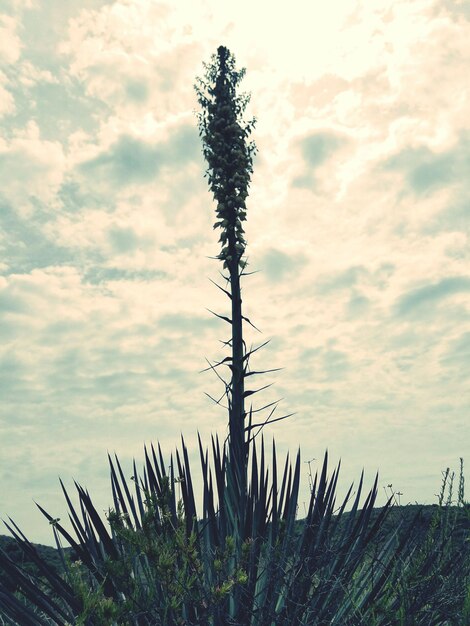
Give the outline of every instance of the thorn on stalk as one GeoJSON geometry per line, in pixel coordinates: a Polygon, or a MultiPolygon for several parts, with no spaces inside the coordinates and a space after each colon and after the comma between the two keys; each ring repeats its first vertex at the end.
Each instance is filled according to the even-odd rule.
{"type": "Polygon", "coordinates": [[[219,340],[218,341],[222,343],[224,347],[227,346],[231,347],[232,343],[232,340],[231,339],[227,341],[219,340]]]}
{"type": "Polygon", "coordinates": [[[242,315],[242,319],[249,323],[253,328],[262,334],[262,331],[255,326],[247,317],[243,316],[242,315]]]}
{"type": "Polygon", "coordinates": [[[215,316],[223,320],[229,322],[227,323],[232,324],[232,320],[225,316],[223,316],[207,308],[205,309],[207,310],[215,316]]]}
{"type": "Polygon", "coordinates": [[[228,406],[224,406],[221,402],[221,399],[226,395],[225,393],[221,396],[220,400],[217,400],[210,395],[209,393],[205,392],[204,392],[214,403],[222,407],[227,410],[230,408],[228,406]]]}
{"type": "MultiPolygon", "coordinates": [[[[296,414],[296,412],[292,412],[292,413],[273,419],[269,419],[269,417],[263,422],[262,422],[246,427],[245,430],[250,430],[254,428],[263,427],[268,424],[272,424],[279,421],[286,419],[296,414]]],[[[271,412],[271,416],[272,414],[274,412],[271,412]]]]}
{"type": "Polygon", "coordinates": [[[207,279],[211,282],[219,289],[228,296],[231,301],[232,299],[232,295],[225,289],[221,287],[214,281],[210,278],[207,279]]]}
{"type": "Polygon", "coordinates": [[[218,373],[215,368],[216,367],[213,367],[211,363],[206,359],[206,360],[209,364],[210,365],[210,369],[212,369],[219,379],[226,387],[227,389],[227,383],[218,373]]]}
{"type": "Polygon", "coordinates": [[[271,383],[269,384],[256,390],[248,390],[244,392],[244,397],[247,397],[272,386],[275,383],[271,383]]]}
{"type": "Polygon", "coordinates": [[[228,356],[230,357],[226,357],[221,361],[217,362],[213,364],[206,358],[204,359],[209,363],[209,367],[199,371],[199,373],[202,373],[219,366],[224,364],[228,361],[232,361],[232,357],[228,356]]]}
{"type": "Polygon", "coordinates": [[[259,371],[255,371],[247,372],[245,369],[245,377],[251,376],[254,375],[264,374],[273,372],[278,371],[285,369],[286,368],[273,368],[271,369],[259,371]]]}
{"type": "Polygon", "coordinates": [[[253,413],[261,412],[262,411],[274,405],[278,406],[277,405],[284,399],[282,398],[280,399],[275,401],[267,404],[262,407],[258,409],[253,409],[253,413]]]}
{"type": "Polygon", "coordinates": [[[256,271],[246,272],[243,271],[240,273],[240,277],[245,276],[249,276],[253,274],[257,273],[261,270],[254,270],[256,271]]]}
{"type": "Polygon", "coordinates": [[[267,340],[256,348],[250,350],[243,358],[243,360],[245,360],[249,358],[249,357],[260,349],[268,344],[272,340],[267,340]]]}

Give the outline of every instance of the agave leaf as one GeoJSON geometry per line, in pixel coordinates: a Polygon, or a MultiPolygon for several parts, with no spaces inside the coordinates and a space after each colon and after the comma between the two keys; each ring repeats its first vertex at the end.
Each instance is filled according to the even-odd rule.
{"type": "Polygon", "coordinates": [[[168,489],[169,499],[168,503],[171,515],[172,522],[175,528],[176,527],[177,521],[177,508],[175,491],[174,487],[175,481],[174,464],[173,457],[173,453],[170,454],[169,478],[168,489]]]}
{"type": "MultiPolygon", "coordinates": [[[[86,532],[77,515],[69,496],[67,491],[61,479],[59,479],[61,487],[69,509],[69,518],[73,526],[78,539],[80,543],[87,543],[87,536],[86,532]]],[[[37,506],[45,516],[49,518],[50,522],[52,518],[38,505],[37,506]]],[[[69,541],[67,537],[65,538],[69,541]]]]}
{"type": "MultiPolygon", "coordinates": [[[[117,455],[115,453],[115,459],[122,485],[133,517],[134,527],[139,528],[141,527],[140,521],[138,516],[133,497],[131,494],[129,489],[117,455]]],[[[128,525],[132,526],[131,520],[127,506],[125,505],[125,501],[121,491],[119,488],[118,494],[120,494],[120,500],[127,517],[126,517],[128,525]]],[[[111,459],[109,457],[109,461],[111,466],[111,477],[115,480],[117,487],[119,484],[111,459]]]]}
{"type": "Polygon", "coordinates": [[[289,453],[287,453],[284,468],[279,499],[279,503],[278,516],[280,518],[285,518],[282,514],[283,505],[286,494],[291,487],[287,485],[290,483],[291,467],[289,461],[289,453]]]}
{"type": "Polygon", "coordinates": [[[37,610],[41,611],[48,617],[54,619],[54,623],[60,626],[65,626],[73,617],[72,613],[67,613],[59,607],[40,589],[38,584],[29,577],[25,576],[18,566],[0,549],[0,564],[5,571],[9,574],[11,582],[15,582],[22,591],[30,600],[33,604],[35,608],[27,606],[16,597],[14,593],[0,590],[0,609],[2,614],[11,618],[14,620],[13,624],[19,624],[26,626],[50,626],[50,621],[43,618],[37,610]]]}
{"type": "MultiPolygon", "coordinates": [[[[151,450],[153,465],[148,453],[147,449],[145,449],[146,485],[145,495],[146,497],[146,506],[150,506],[150,499],[161,492],[161,486],[165,470],[164,463],[161,470],[152,444],[151,450]]],[[[153,511],[156,523],[160,523],[160,512],[157,506],[153,511]]]]}
{"type": "MultiPolygon", "coordinates": [[[[28,540],[15,523],[10,518],[10,524],[4,523],[25,555],[35,564],[41,574],[47,581],[51,590],[72,607],[79,608],[80,604],[76,600],[70,586],[47,564],[43,560],[33,545],[28,540]]],[[[2,565],[6,564],[12,577],[20,586],[23,591],[30,596],[34,595],[36,606],[52,617],[55,615],[62,616],[66,621],[68,614],[54,600],[43,592],[38,584],[28,576],[1,551],[2,565]]]]}
{"type": "MultiPolygon", "coordinates": [[[[37,503],[35,504],[41,512],[51,524],[54,523],[57,529],[73,549],[75,556],[84,562],[88,567],[93,568],[94,566],[94,559],[89,550],[89,542],[87,537],[84,539],[77,534],[78,542],[46,511],[37,503]]],[[[73,524],[73,519],[71,517],[72,522],[73,524]]]]}
{"type": "Polygon", "coordinates": [[[112,539],[109,534],[93,504],[89,495],[79,484],[77,487],[81,504],[83,505],[93,525],[94,530],[96,530],[100,543],[110,558],[117,560],[119,556],[112,539]]]}
{"type": "Polygon", "coordinates": [[[207,451],[204,453],[201,440],[198,433],[199,447],[202,471],[203,483],[203,529],[205,537],[205,545],[214,549],[220,545],[219,535],[217,525],[213,491],[208,463],[207,451]]]}
{"type": "MultiPolygon", "coordinates": [[[[135,483],[135,487],[136,497],[139,509],[140,519],[143,519],[145,511],[141,493],[142,488],[145,491],[146,488],[144,483],[141,479],[141,485],[139,485],[139,479],[136,466],[135,459],[133,462],[133,474],[135,483]]],[[[137,526],[139,528],[141,527],[137,526]]]]}
{"type": "Polygon", "coordinates": [[[184,508],[188,526],[187,529],[188,535],[192,530],[193,525],[197,517],[197,513],[193,486],[189,458],[187,448],[183,438],[181,436],[184,462],[182,491],[185,504],[184,508]]]}
{"type": "Polygon", "coordinates": [[[161,448],[160,443],[158,443],[158,456],[160,465],[158,464],[153,446],[152,444],[152,455],[154,463],[155,469],[160,477],[160,483],[161,481],[161,476],[166,476],[166,467],[163,456],[161,448]]]}

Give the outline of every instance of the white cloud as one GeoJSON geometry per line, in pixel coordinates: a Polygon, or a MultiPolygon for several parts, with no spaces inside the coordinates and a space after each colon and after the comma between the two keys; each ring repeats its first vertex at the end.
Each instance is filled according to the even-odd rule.
{"type": "Polygon", "coordinates": [[[44,84],[59,84],[59,78],[52,75],[51,71],[47,70],[42,70],[34,65],[29,61],[22,61],[19,67],[19,75],[18,79],[20,84],[26,87],[31,87],[39,83],[44,84]]]}
{"type": "Polygon", "coordinates": [[[5,115],[12,114],[15,110],[15,104],[14,97],[6,87],[8,86],[8,80],[5,74],[0,71],[0,118],[5,115]]]}
{"type": "Polygon", "coordinates": [[[185,88],[184,77],[193,80],[195,64],[201,56],[201,47],[190,35],[190,30],[174,21],[174,10],[168,5],[143,2],[127,2],[108,5],[97,11],[83,11],[78,18],[71,20],[67,39],[60,45],[60,52],[70,58],[70,69],[72,74],[84,82],[89,95],[104,101],[129,123],[135,123],[135,119],[142,111],[151,124],[152,118],[158,122],[194,106],[194,97],[191,89],[185,88]]]}
{"type": "Polygon", "coordinates": [[[9,65],[17,62],[20,56],[22,46],[20,38],[17,32],[18,22],[14,17],[4,14],[0,16],[0,63],[9,65]]]}
{"type": "Polygon", "coordinates": [[[40,136],[40,130],[36,122],[30,120],[23,130],[19,130],[11,140],[0,140],[0,160],[2,164],[0,178],[2,185],[1,195],[21,214],[29,214],[33,209],[35,201],[55,204],[55,197],[63,177],[65,162],[62,145],[58,142],[42,140],[40,136]]]}

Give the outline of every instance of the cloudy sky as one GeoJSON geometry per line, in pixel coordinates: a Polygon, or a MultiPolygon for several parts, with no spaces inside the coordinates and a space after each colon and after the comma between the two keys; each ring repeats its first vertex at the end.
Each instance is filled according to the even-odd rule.
{"type": "MultiPolygon", "coordinates": [[[[34,506],[33,498],[57,516],[66,516],[57,476],[71,486],[73,477],[87,487],[103,509],[110,502],[106,453],[116,451],[131,476],[131,458],[141,461],[143,444],[158,441],[169,454],[183,433],[194,451],[198,429],[207,442],[211,432],[226,433],[226,414],[206,397],[223,391],[212,373],[200,373],[208,359],[225,357],[220,339],[226,339],[228,327],[205,309],[227,313],[227,301],[208,279],[218,279],[218,234],[213,231],[214,206],[206,185],[196,120],[195,80],[220,43],[228,46],[247,70],[244,88],[253,94],[249,114],[258,117],[255,139],[259,148],[248,206],[247,234],[250,269],[260,271],[244,280],[244,312],[263,332],[246,332],[250,342],[273,341],[256,355],[255,368],[285,367],[258,382],[276,384],[259,395],[258,405],[283,397],[277,413],[297,412],[295,416],[265,431],[283,450],[301,448],[305,462],[328,449],[334,462],[341,458],[344,488],[365,468],[369,484],[379,469],[382,502],[386,484],[403,493],[402,502],[434,502],[444,468],[457,468],[460,455],[469,458],[470,288],[469,210],[470,188],[469,5],[458,0],[351,0],[223,3],[215,0],[133,0],[64,2],[60,0],[4,0],[0,23],[0,517],[12,516],[33,540],[51,543],[50,529],[34,506]]],[[[302,499],[308,492],[306,464],[302,499]]]]}

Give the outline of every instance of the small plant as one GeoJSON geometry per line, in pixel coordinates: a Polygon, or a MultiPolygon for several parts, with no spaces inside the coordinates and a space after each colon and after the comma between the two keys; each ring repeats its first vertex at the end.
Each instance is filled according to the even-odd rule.
{"type": "Polygon", "coordinates": [[[394,590],[390,595],[387,611],[390,617],[400,615],[399,626],[440,626],[444,624],[452,624],[459,626],[470,623],[467,609],[470,584],[470,545],[469,541],[470,509],[464,498],[464,476],[463,459],[460,459],[460,468],[457,499],[453,499],[455,473],[448,468],[444,471],[437,505],[428,519],[424,519],[421,510],[417,522],[421,522],[422,530],[417,536],[414,548],[405,560],[398,562],[393,573],[390,584],[394,590]]]}

